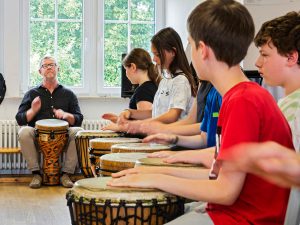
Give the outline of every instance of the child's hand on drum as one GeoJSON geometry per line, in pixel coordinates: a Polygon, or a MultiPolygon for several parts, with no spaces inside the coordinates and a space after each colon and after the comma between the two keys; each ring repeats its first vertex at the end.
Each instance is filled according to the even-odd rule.
{"type": "Polygon", "coordinates": [[[126,109],[128,110],[125,110],[119,114],[117,122],[119,124],[127,123],[130,118],[130,114],[131,114],[130,110],[126,109]]]}
{"type": "Polygon", "coordinates": [[[127,132],[130,133],[134,134],[138,133],[142,133],[141,128],[141,124],[142,126],[143,121],[131,121],[126,124],[128,124],[127,128],[127,132]]]}
{"type": "Polygon", "coordinates": [[[201,164],[209,168],[211,165],[213,161],[214,153],[211,151],[205,150],[201,151],[193,150],[189,150],[187,151],[181,151],[174,153],[176,154],[171,155],[163,160],[163,162],[168,163],[180,163],[197,164],[201,164]]]}
{"type": "Polygon", "coordinates": [[[134,168],[123,170],[117,173],[113,173],[110,175],[114,178],[118,178],[124,176],[135,174],[140,174],[140,173],[144,174],[155,173],[160,173],[161,169],[160,167],[143,166],[139,166],[134,168]]]}
{"type": "Polygon", "coordinates": [[[159,152],[154,152],[147,155],[148,158],[166,158],[171,156],[177,153],[178,152],[170,151],[157,151],[159,152]]]}
{"type": "Polygon", "coordinates": [[[157,174],[129,174],[131,175],[120,177],[121,178],[116,178],[109,181],[107,183],[108,186],[123,187],[128,187],[147,188],[155,188],[155,186],[157,179],[157,174]]]}
{"type": "Polygon", "coordinates": [[[102,118],[108,120],[109,120],[114,123],[116,123],[118,119],[118,116],[116,114],[110,113],[106,113],[102,115],[102,118]]]}
{"type": "Polygon", "coordinates": [[[112,124],[109,124],[101,128],[101,130],[106,130],[117,131],[121,131],[121,126],[120,126],[115,123],[110,123],[112,124]]]}
{"type": "Polygon", "coordinates": [[[173,134],[166,134],[160,133],[158,134],[150,135],[143,139],[143,142],[146,143],[152,142],[162,144],[172,144],[177,141],[177,136],[173,134]]]}

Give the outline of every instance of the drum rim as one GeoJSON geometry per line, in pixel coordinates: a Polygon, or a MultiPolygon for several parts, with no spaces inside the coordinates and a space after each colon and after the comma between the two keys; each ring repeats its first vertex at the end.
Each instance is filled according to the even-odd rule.
{"type": "Polygon", "coordinates": [[[38,130],[61,130],[68,129],[69,127],[69,126],[68,122],[64,120],[54,119],[41,119],[43,120],[39,120],[35,122],[35,128],[38,130]],[[59,121],[60,124],[43,124],[44,123],[41,123],[46,121],[59,121]]]}
{"type": "Polygon", "coordinates": [[[191,168],[201,168],[201,165],[197,164],[173,163],[164,163],[162,162],[161,164],[157,163],[148,163],[147,160],[163,160],[163,158],[141,158],[136,161],[136,165],[145,166],[153,166],[170,167],[174,167],[191,168]],[[146,163],[145,161],[146,159],[146,163]]]}
{"type": "Polygon", "coordinates": [[[112,145],[111,149],[116,149],[127,150],[133,147],[136,147],[136,150],[133,151],[145,150],[158,150],[156,151],[163,150],[171,150],[173,146],[172,145],[168,145],[153,143],[146,143],[138,142],[134,143],[130,142],[131,143],[120,143],[112,145]],[[150,148],[148,149],[148,147],[153,147],[157,146],[159,148],[150,148]]]}

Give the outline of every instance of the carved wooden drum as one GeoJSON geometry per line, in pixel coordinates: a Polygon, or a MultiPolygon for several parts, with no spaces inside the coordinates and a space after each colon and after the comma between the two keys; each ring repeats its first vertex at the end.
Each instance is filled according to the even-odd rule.
{"type": "Polygon", "coordinates": [[[154,189],[126,188],[119,188],[106,186],[106,182],[112,178],[108,177],[101,177],[97,178],[89,178],[77,181],[72,189],[67,194],[67,204],[69,208],[72,222],[72,224],[83,225],[161,225],[183,214],[184,210],[184,200],[171,194],[154,189]]]}
{"type": "Polygon", "coordinates": [[[59,158],[66,145],[68,142],[68,124],[66,121],[55,119],[46,119],[44,120],[39,120],[35,123],[36,141],[40,150],[43,155],[43,183],[49,185],[56,185],[60,183],[60,169],[59,158]]]}
{"type": "Polygon", "coordinates": [[[84,130],[78,132],[75,137],[76,148],[77,150],[79,164],[81,171],[85,177],[93,177],[93,173],[92,173],[89,154],[89,149],[88,151],[89,146],[89,142],[91,139],[100,138],[107,138],[118,137],[122,134],[111,131],[91,130],[84,130]]]}
{"type": "Polygon", "coordinates": [[[141,142],[141,139],[135,138],[131,138],[119,137],[117,138],[99,138],[93,139],[89,141],[89,152],[91,165],[91,169],[95,177],[99,175],[99,167],[96,167],[96,165],[100,165],[100,163],[99,158],[103,155],[111,153],[111,146],[115,144],[124,143],[134,143],[141,142]]]}

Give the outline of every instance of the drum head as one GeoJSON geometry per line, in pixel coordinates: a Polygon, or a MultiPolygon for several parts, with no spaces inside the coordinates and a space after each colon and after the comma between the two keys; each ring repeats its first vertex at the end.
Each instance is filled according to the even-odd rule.
{"type": "Polygon", "coordinates": [[[121,144],[116,144],[111,147],[112,148],[112,152],[118,152],[118,149],[121,153],[122,151],[122,150],[127,152],[131,151],[132,152],[150,152],[166,150],[170,150],[172,147],[172,145],[168,145],[153,143],[119,143],[121,144]]]}
{"type": "Polygon", "coordinates": [[[109,130],[104,130],[106,131],[100,130],[81,130],[83,131],[78,131],[76,135],[76,137],[83,137],[81,138],[88,137],[117,137],[121,135],[113,131],[109,130]]]}
{"type": "Polygon", "coordinates": [[[122,137],[119,137],[115,138],[99,138],[91,139],[89,143],[90,144],[90,148],[97,149],[109,149],[110,151],[111,146],[115,144],[122,143],[132,143],[141,142],[141,139],[135,138],[128,138],[122,137]]]}
{"type": "Polygon", "coordinates": [[[147,153],[109,153],[111,154],[107,154],[100,157],[100,160],[103,161],[121,162],[130,162],[135,163],[137,159],[145,158],[147,155],[147,153]]]}
{"type": "Polygon", "coordinates": [[[74,186],[79,188],[83,188],[88,190],[97,192],[102,191],[112,191],[112,190],[116,192],[135,192],[133,191],[144,192],[153,191],[157,189],[144,188],[140,188],[122,187],[117,187],[107,186],[106,183],[113,178],[109,177],[99,177],[97,178],[88,178],[76,181],[74,186]]]}
{"type": "Polygon", "coordinates": [[[200,165],[193,164],[177,163],[166,163],[162,161],[165,159],[161,158],[141,158],[136,161],[136,165],[139,166],[160,166],[177,167],[200,167],[200,165]]]}
{"type": "Polygon", "coordinates": [[[43,119],[45,120],[40,120],[36,121],[35,126],[35,128],[43,130],[55,130],[59,129],[60,130],[64,129],[68,129],[69,126],[67,121],[56,119],[43,119]]]}
{"type": "Polygon", "coordinates": [[[113,179],[110,177],[101,177],[97,178],[88,178],[77,181],[72,189],[68,193],[68,195],[73,195],[77,200],[82,196],[87,203],[91,199],[95,199],[96,203],[100,205],[103,204],[107,200],[111,200],[112,206],[114,203],[118,204],[121,200],[125,200],[127,205],[127,203],[133,203],[135,204],[137,200],[142,200],[144,201],[143,205],[146,205],[154,199],[157,199],[158,202],[166,202],[167,197],[172,199],[173,201],[177,201],[177,199],[174,195],[154,189],[137,188],[119,187],[115,187],[107,186],[106,184],[108,180],[113,179]]]}

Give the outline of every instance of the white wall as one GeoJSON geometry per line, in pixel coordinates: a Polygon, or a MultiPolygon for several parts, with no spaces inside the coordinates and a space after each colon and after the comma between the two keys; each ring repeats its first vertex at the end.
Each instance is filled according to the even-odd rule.
{"type": "Polygon", "coordinates": [[[204,1],[205,0],[166,0],[165,9],[166,7],[166,26],[169,26],[173,28],[178,32],[181,37],[183,43],[183,47],[187,45],[187,40],[188,36],[187,32],[186,25],[187,18],[188,16],[195,6],[204,1]]]}

